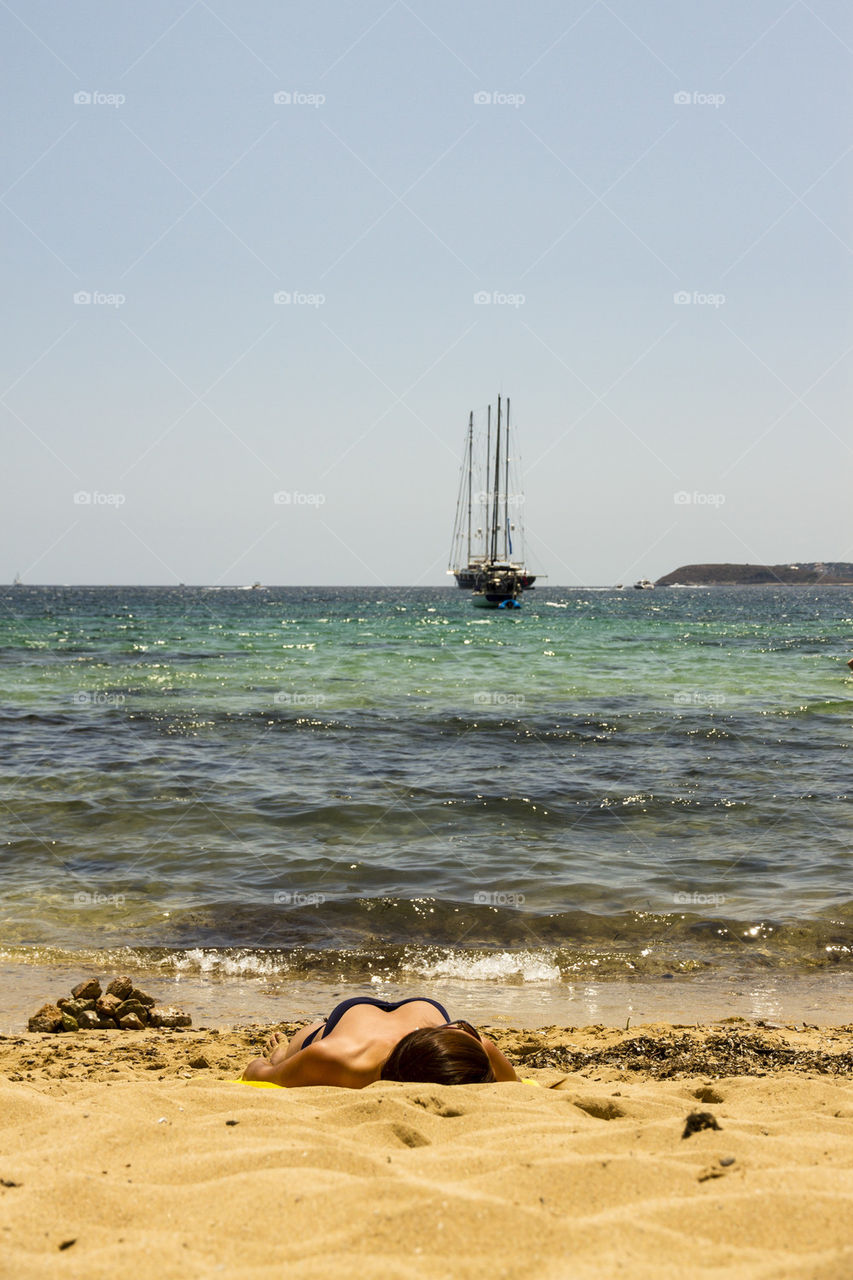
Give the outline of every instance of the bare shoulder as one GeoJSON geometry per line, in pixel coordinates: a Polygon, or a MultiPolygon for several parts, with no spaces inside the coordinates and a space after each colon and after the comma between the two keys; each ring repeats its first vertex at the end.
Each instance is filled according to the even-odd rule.
{"type": "Polygon", "coordinates": [[[519,1078],[512,1065],[494,1042],[486,1037],[482,1037],[482,1044],[488,1056],[496,1082],[517,1082],[519,1078]]]}
{"type": "Polygon", "coordinates": [[[274,1065],[260,1057],[250,1062],[242,1078],[277,1084],[283,1087],[306,1087],[324,1085],[353,1088],[359,1088],[371,1082],[372,1075],[355,1069],[346,1063],[328,1041],[319,1041],[297,1052],[290,1057],[274,1065]]]}

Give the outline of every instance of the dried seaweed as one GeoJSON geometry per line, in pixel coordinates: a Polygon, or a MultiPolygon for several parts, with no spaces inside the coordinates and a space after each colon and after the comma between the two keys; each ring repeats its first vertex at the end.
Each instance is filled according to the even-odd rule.
{"type": "Polygon", "coordinates": [[[567,1072],[582,1072],[604,1067],[641,1072],[653,1078],[663,1079],[681,1075],[759,1076],[785,1070],[808,1074],[853,1075],[853,1051],[834,1053],[795,1047],[781,1040],[770,1039],[757,1033],[726,1031],[702,1037],[687,1034],[653,1037],[642,1035],[599,1049],[580,1049],[567,1045],[544,1047],[528,1052],[515,1050],[514,1057],[522,1057],[524,1068],[554,1068],[567,1072]]]}

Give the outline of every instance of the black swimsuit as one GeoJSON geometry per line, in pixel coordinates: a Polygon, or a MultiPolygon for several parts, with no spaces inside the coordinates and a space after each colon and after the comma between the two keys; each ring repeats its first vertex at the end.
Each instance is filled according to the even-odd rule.
{"type": "Polygon", "coordinates": [[[304,1048],[311,1044],[317,1037],[324,1038],[332,1032],[344,1014],[350,1009],[359,1005],[368,1005],[386,1012],[392,1012],[409,1003],[421,1001],[432,1005],[442,1016],[446,1022],[450,1022],[449,1014],[439,1002],[426,997],[410,997],[397,1002],[390,1002],[366,996],[356,996],[343,1001],[334,1008],[322,1027],[318,1027],[307,1036],[301,1047],[304,1048]]]}

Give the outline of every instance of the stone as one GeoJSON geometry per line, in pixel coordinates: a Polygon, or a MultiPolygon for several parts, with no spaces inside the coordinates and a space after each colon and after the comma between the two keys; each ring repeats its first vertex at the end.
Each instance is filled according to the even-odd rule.
{"type": "Polygon", "coordinates": [[[148,1009],[137,1001],[128,999],[119,1004],[113,1015],[119,1023],[125,1017],[132,1014],[136,1016],[143,1025],[148,1021],[148,1009]]]}
{"type": "Polygon", "coordinates": [[[76,1019],[83,1012],[86,1007],[84,1003],[76,999],[63,998],[58,1002],[58,1007],[65,1013],[76,1019]]]}
{"type": "Polygon", "coordinates": [[[133,990],[133,982],[128,976],[121,976],[116,978],[107,986],[107,994],[115,995],[123,1001],[129,998],[133,990]]]}
{"type": "Polygon", "coordinates": [[[79,1029],[77,1019],[69,1013],[67,1009],[61,1010],[61,1020],[62,1024],[61,1029],[68,1032],[75,1032],[79,1029]]]}
{"type": "Polygon", "coordinates": [[[152,1006],[156,1004],[156,999],[137,988],[134,988],[129,998],[136,1001],[146,1007],[152,1006]]]}
{"type": "Polygon", "coordinates": [[[98,1029],[104,1029],[113,1030],[117,1029],[117,1024],[113,1018],[102,1014],[98,1014],[98,1029]]]}
{"type": "Polygon", "coordinates": [[[123,1002],[117,995],[111,994],[104,994],[96,1001],[96,1009],[99,1014],[109,1019],[113,1019],[117,1010],[123,1002]]]}
{"type": "Polygon", "coordinates": [[[28,1021],[28,1031],[35,1032],[55,1032],[60,1030],[62,1026],[62,1010],[56,1005],[46,1003],[28,1021]]]}
{"type": "Polygon", "coordinates": [[[125,1030],[144,1030],[144,1024],[136,1013],[131,1012],[126,1014],[117,1020],[119,1027],[125,1030]]]}
{"type": "Polygon", "coordinates": [[[693,1134],[705,1129],[720,1130],[721,1128],[713,1114],[709,1112],[701,1112],[697,1111],[689,1113],[686,1119],[684,1130],[682,1134],[682,1139],[687,1138],[693,1134]]]}
{"type": "Polygon", "coordinates": [[[100,1019],[98,1014],[93,1010],[83,1009],[75,1016],[80,1030],[94,1030],[100,1028],[100,1019]]]}
{"type": "Polygon", "coordinates": [[[77,1000],[86,1000],[90,999],[95,1000],[100,996],[102,990],[98,979],[93,978],[84,981],[80,983],[72,989],[72,996],[77,1000]]]}
{"type": "Polygon", "coordinates": [[[149,1011],[150,1025],[154,1027],[170,1028],[178,1028],[192,1025],[192,1020],[189,1014],[178,1008],[154,1005],[149,1011]]]}

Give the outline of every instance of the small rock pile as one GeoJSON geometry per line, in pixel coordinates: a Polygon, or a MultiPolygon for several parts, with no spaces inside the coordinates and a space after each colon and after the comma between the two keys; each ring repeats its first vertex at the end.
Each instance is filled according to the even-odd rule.
{"type": "Polygon", "coordinates": [[[123,976],[114,978],[103,994],[100,982],[96,978],[84,980],[72,989],[71,997],[60,997],[55,1004],[46,1003],[28,1020],[28,1030],[38,1032],[69,1032],[104,1029],[143,1030],[147,1027],[173,1028],[190,1026],[192,1022],[190,1015],[177,1008],[158,1005],[155,998],[135,987],[130,977],[123,976]]]}

